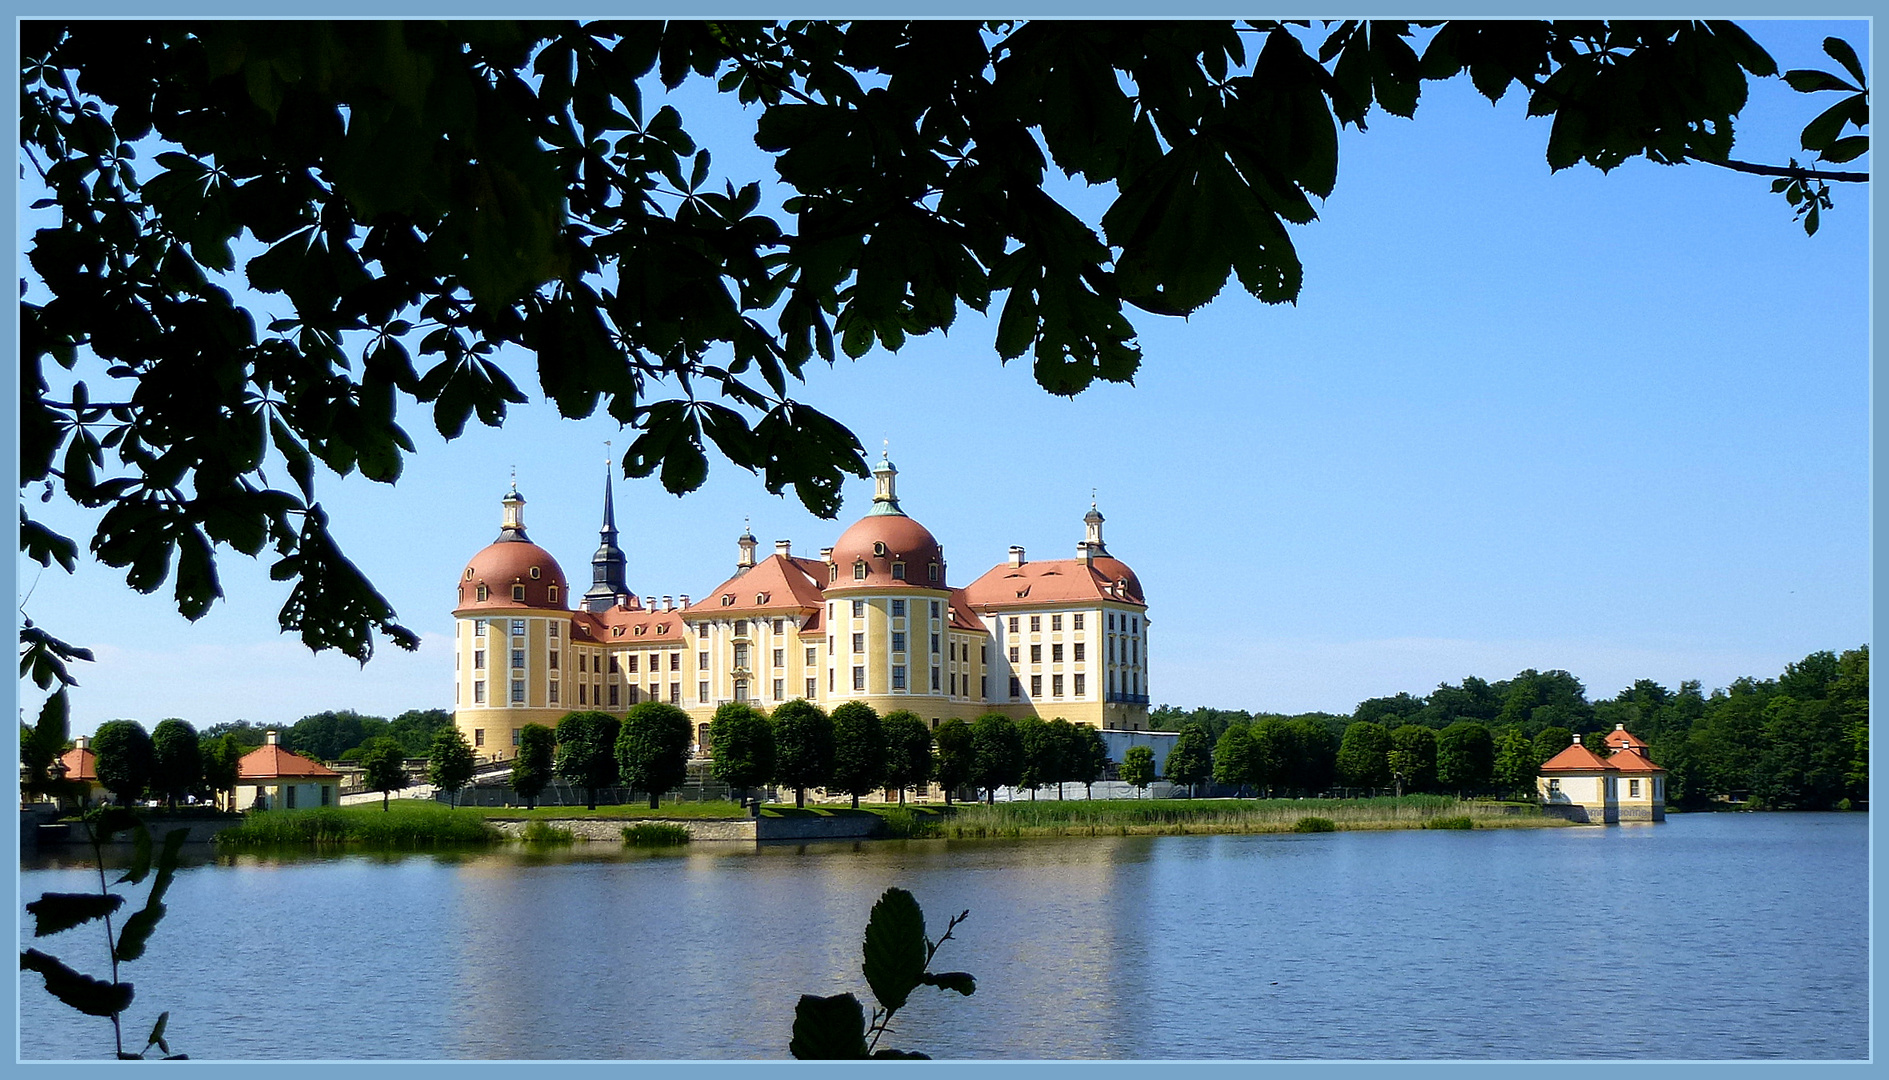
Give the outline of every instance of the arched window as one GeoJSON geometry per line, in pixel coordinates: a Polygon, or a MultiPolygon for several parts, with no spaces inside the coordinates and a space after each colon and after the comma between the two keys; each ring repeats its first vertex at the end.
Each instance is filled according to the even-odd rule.
{"type": "Polygon", "coordinates": [[[464,579],[470,581],[473,577],[473,568],[469,565],[464,572],[464,579]]]}
{"type": "MultiPolygon", "coordinates": [[[[837,582],[838,578],[838,568],[836,564],[830,564],[830,582],[837,582]]],[[[467,574],[470,575],[470,570],[467,574]]]]}

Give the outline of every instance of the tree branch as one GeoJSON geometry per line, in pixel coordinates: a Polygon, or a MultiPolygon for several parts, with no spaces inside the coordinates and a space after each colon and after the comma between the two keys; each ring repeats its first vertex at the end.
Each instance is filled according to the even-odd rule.
{"type": "Polygon", "coordinates": [[[1763,165],[1729,159],[1722,160],[1691,157],[1688,159],[1754,175],[1799,179],[1863,183],[1870,179],[1867,172],[1817,170],[1798,167],[1763,165]]]}

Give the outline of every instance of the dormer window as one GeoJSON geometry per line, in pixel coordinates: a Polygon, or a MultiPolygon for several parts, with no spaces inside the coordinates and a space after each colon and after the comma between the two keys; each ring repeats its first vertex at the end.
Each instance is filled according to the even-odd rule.
{"type": "Polygon", "coordinates": [[[547,587],[548,602],[555,603],[558,601],[559,587],[554,584],[547,587]]]}
{"type": "Polygon", "coordinates": [[[878,557],[884,557],[887,553],[887,548],[884,542],[875,542],[873,548],[873,554],[878,557]]]}
{"type": "MultiPolygon", "coordinates": [[[[647,628],[647,627],[643,625],[637,625],[634,632],[636,636],[643,636],[647,628]]],[[[621,628],[617,628],[617,632],[620,637],[621,632],[621,628]]]]}
{"type": "Polygon", "coordinates": [[[540,579],[541,573],[540,567],[534,566],[529,569],[529,576],[532,580],[536,580],[540,579]]]}
{"type": "MultiPolygon", "coordinates": [[[[837,582],[838,578],[838,568],[836,564],[829,565],[830,575],[830,582],[837,582]]],[[[468,576],[470,576],[470,571],[468,571],[468,576]]]]}
{"type": "Polygon", "coordinates": [[[867,567],[865,562],[862,560],[854,562],[853,574],[854,580],[864,580],[867,575],[867,567]]]}
{"type": "Polygon", "coordinates": [[[489,592],[487,586],[482,583],[476,588],[476,600],[482,602],[488,600],[489,592]]]}
{"type": "Polygon", "coordinates": [[[659,635],[667,633],[668,624],[665,623],[656,625],[656,631],[659,635]]]}
{"type": "Polygon", "coordinates": [[[470,581],[473,577],[473,568],[469,566],[465,569],[464,579],[470,581]]]}
{"type": "Polygon", "coordinates": [[[759,605],[765,604],[769,601],[770,593],[764,592],[756,593],[756,604],[759,605]]]}
{"type": "Polygon", "coordinates": [[[722,606],[732,606],[734,602],[734,594],[722,594],[721,601],[722,606]]]}
{"type": "Polygon", "coordinates": [[[902,562],[894,562],[892,565],[892,576],[894,580],[906,580],[905,564],[902,562]]]}
{"type": "Polygon", "coordinates": [[[525,586],[522,584],[514,584],[511,588],[511,592],[512,600],[519,602],[525,601],[525,586]]]}
{"type": "Polygon", "coordinates": [[[938,563],[933,562],[929,564],[929,580],[936,583],[940,578],[940,567],[938,563]]]}
{"type": "MultiPolygon", "coordinates": [[[[619,637],[623,635],[623,626],[615,626],[611,628],[612,630],[612,636],[619,637]]],[[[640,633],[642,628],[638,626],[638,633],[640,633]]]]}

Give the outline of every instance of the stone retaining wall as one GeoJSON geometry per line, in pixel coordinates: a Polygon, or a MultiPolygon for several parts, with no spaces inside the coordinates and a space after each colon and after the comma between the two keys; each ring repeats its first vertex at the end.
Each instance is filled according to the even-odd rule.
{"type": "MultiPolygon", "coordinates": [[[[627,825],[643,823],[676,825],[688,829],[692,841],[733,841],[843,839],[867,838],[883,831],[882,821],[877,816],[762,817],[757,819],[607,819],[595,818],[541,819],[546,826],[569,831],[576,840],[622,842],[622,830],[627,825]]],[[[491,823],[508,838],[517,839],[523,836],[528,822],[520,819],[493,819],[491,823]]]]}

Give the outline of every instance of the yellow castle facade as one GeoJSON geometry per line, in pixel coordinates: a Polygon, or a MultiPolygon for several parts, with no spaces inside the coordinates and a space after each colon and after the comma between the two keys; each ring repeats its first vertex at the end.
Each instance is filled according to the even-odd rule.
{"type": "Polygon", "coordinates": [[[944,550],[928,529],[904,513],[896,495],[897,468],[883,459],[876,468],[872,509],[815,558],[796,556],[785,539],[763,558],[746,530],[738,540],[734,575],[701,595],[636,595],[626,584],[627,557],[618,545],[611,488],[606,478],[602,529],[589,589],[576,597],[556,560],[526,536],[523,498],[514,487],[503,499],[500,536],[465,564],[456,589],[455,720],[477,754],[490,760],[514,757],[519,732],[529,722],[550,726],[573,709],[622,714],[641,701],[664,700],[690,713],[702,748],[713,713],[725,701],[747,702],[764,711],[797,697],[826,708],[861,700],[882,714],[907,709],[931,725],[993,712],[1063,718],[1103,729],[1146,730],[1148,713],[1148,608],[1135,572],[1106,551],[1100,513],[1091,506],[1075,559],[1028,561],[1021,546],[966,587],[951,586],[944,550]]]}

